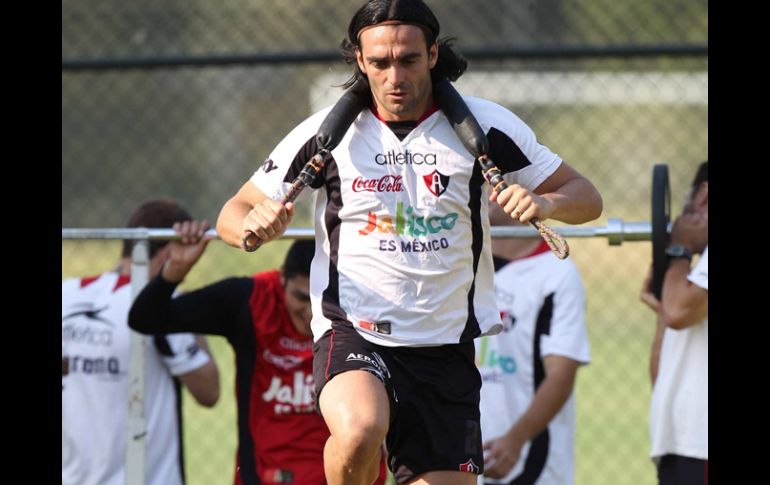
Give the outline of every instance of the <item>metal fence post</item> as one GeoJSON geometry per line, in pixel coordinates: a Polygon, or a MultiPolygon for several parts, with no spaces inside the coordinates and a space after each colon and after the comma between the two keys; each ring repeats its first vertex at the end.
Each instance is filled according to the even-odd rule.
{"type": "MultiPolygon", "coordinates": [[[[126,425],[126,441],[125,481],[126,485],[144,485],[146,481],[145,467],[146,457],[146,438],[147,434],[144,408],[145,386],[144,382],[145,372],[145,336],[131,330],[130,347],[131,352],[130,361],[129,398],[126,425]]],[[[135,241],[132,251],[131,276],[132,302],[146,284],[149,278],[149,244],[148,239],[135,241]]]]}

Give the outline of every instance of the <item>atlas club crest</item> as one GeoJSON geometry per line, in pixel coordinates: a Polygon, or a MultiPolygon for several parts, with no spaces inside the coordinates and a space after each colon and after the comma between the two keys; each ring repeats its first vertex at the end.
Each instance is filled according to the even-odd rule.
{"type": "Polygon", "coordinates": [[[447,189],[450,177],[440,173],[438,170],[435,170],[429,174],[423,176],[423,179],[429,191],[437,197],[444,193],[447,189]]]}

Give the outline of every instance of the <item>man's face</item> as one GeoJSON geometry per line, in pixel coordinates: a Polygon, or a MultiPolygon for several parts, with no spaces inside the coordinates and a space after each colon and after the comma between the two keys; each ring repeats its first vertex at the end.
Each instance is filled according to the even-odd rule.
{"type": "Polygon", "coordinates": [[[285,296],[287,309],[294,327],[299,333],[305,336],[312,336],[310,324],[312,318],[309,285],[309,280],[308,276],[296,275],[284,281],[285,296]]]}
{"type": "Polygon", "coordinates": [[[390,121],[399,121],[416,120],[427,110],[432,99],[430,71],[436,64],[438,49],[434,43],[428,50],[424,34],[420,28],[414,25],[400,24],[393,25],[385,24],[366,29],[360,35],[360,49],[356,50],[359,68],[367,75],[379,115],[384,119],[390,121]]]}

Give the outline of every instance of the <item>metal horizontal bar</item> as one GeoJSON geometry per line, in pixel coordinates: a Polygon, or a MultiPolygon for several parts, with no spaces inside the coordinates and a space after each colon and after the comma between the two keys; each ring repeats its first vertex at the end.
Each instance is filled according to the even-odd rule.
{"type": "MultiPolygon", "coordinates": [[[[551,226],[555,231],[566,238],[581,238],[606,237],[611,245],[618,245],[625,241],[646,241],[651,240],[652,231],[650,222],[625,222],[621,219],[609,218],[607,226],[551,226]]],[[[104,239],[160,240],[179,239],[173,229],[154,228],[62,228],[62,239],[104,239]]],[[[533,226],[492,226],[490,232],[492,238],[530,238],[540,236],[533,226]]],[[[290,228],[280,237],[284,239],[312,239],[316,233],[312,227],[290,228]]],[[[213,228],[206,233],[213,237],[218,237],[217,232],[213,228]]]]}
{"type": "MultiPolygon", "coordinates": [[[[62,71],[163,68],[222,66],[236,65],[289,64],[342,61],[341,54],[335,50],[327,51],[307,51],[246,54],[182,55],[174,56],[138,57],[108,58],[79,58],[62,59],[62,71]]],[[[699,57],[708,56],[708,44],[660,44],[656,45],[626,45],[522,46],[517,47],[499,46],[471,47],[462,49],[462,55],[470,60],[483,60],[549,58],[666,57],[694,56],[699,57]]]]}
{"type": "MultiPolygon", "coordinates": [[[[171,240],[179,238],[173,229],[167,228],[62,228],[62,239],[103,239],[107,240],[114,239],[143,240],[171,240]]],[[[282,236],[282,238],[291,239],[312,239],[314,236],[314,228],[289,228],[282,236]]],[[[218,234],[215,229],[211,229],[205,234],[218,238],[218,234]]]]}

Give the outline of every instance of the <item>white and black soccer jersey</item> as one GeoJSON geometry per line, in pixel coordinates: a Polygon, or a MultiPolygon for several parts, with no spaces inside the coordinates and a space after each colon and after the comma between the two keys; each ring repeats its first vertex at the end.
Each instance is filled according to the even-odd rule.
{"type": "MultiPolygon", "coordinates": [[[[497,300],[505,330],[496,336],[486,336],[476,340],[476,362],[482,377],[481,399],[480,403],[482,439],[485,443],[506,433],[528,408],[538,387],[545,377],[544,358],[549,355],[564,356],[584,364],[590,362],[590,349],[584,322],[585,306],[584,288],[578,271],[572,260],[558,260],[543,241],[538,249],[530,256],[512,261],[501,268],[495,275],[497,300]]],[[[543,432],[523,446],[518,463],[503,480],[484,479],[486,483],[510,483],[516,479],[528,484],[547,485],[565,485],[574,483],[574,451],[575,405],[573,394],[543,432]]]]}
{"type": "MultiPolygon", "coordinates": [[[[350,322],[368,341],[385,346],[421,346],[463,342],[501,329],[494,299],[493,274],[487,209],[489,190],[474,159],[464,147],[441,110],[431,113],[401,141],[371,110],[363,110],[331,154],[313,187],[319,188],[315,212],[316,252],[311,269],[312,329],[316,340],[330,327],[332,321],[350,322]]],[[[490,139],[490,156],[510,180],[533,190],[559,167],[561,159],[537,141],[531,129],[511,112],[493,102],[465,96],[465,101],[490,139]]],[[[268,197],[279,201],[307,161],[317,152],[315,134],[330,107],[306,119],[282,140],[250,180],[268,197]]]]}
{"type": "MultiPolygon", "coordinates": [[[[132,299],[129,277],[110,272],[91,278],[63,280],[62,285],[62,483],[69,485],[124,485],[125,427],[129,396],[129,354],[130,330],[127,324],[127,317],[132,299]]],[[[173,377],[195,370],[210,360],[206,352],[198,347],[192,334],[174,334],[146,339],[145,366],[145,396],[144,409],[147,428],[146,481],[147,485],[171,485],[184,483],[182,465],[180,387],[173,377]]]]}
{"type": "MultiPolygon", "coordinates": [[[[665,328],[660,353],[658,371],[651,398],[649,423],[651,445],[651,457],[656,460],[665,455],[671,454],[704,460],[708,459],[708,315],[703,321],[682,329],[665,328]]],[[[708,248],[707,246],[688,276],[688,280],[708,291],[708,248]]]]}

